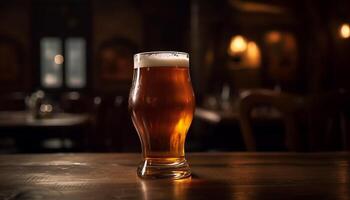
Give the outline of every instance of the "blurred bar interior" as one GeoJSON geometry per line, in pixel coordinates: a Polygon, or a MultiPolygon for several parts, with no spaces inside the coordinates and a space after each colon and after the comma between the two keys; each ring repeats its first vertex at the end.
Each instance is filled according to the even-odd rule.
{"type": "Polygon", "coordinates": [[[139,140],[128,112],[128,97],[133,71],[133,54],[141,51],[170,50],[189,52],[191,76],[196,96],[196,107],[195,116],[186,141],[186,151],[337,151],[350,149],[350,77],[350,1],[337,1],[217,0],[176,0],[172,1],[152,0],[11,0],[0,1],[0,153],[94,152],[140,152],[139,140]]]}

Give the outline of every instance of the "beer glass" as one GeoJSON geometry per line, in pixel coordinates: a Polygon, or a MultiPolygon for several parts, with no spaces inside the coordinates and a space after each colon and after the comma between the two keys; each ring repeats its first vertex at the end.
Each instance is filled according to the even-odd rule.
{"type": "Polygon", "coordinates": [[[158,52],[149,52],[139,53],[134,55],[134,70],[132,86],[129,97],[129,109],[133,123],[138,133],[141,142],[143,159],[137,170],[138,176],[142,178],[169,178],[178,179],[188,177],[191,175],[190,169],[185,157],[184,147],[186,135],[192,121],[195,105],[194,95],[189,72],[189,57],[188,53],[168,51],[162,51],[158,52]]]}

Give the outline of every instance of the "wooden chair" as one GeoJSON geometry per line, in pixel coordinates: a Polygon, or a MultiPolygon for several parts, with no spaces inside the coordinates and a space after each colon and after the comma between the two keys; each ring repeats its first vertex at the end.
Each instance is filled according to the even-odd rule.
{"type": "Polygon", "coordinates": [[[349,131],[350,105],[350,95],[348,91],[344,90],[338,90],[325,93],[312,95],[308,97],[307,102],[308,106],[307,107],[308,120],[309,150],[312,151],[321,151],[344,150],[350,150],[350,135],[349,131]]]}
{"type": "Polygon", "coordinates": [[[303,110],[305,102],[303,98],[299,96],[291,94],[283,93],[271,90],[261,89],[244,92],[241,96],[239,107],[240,117],[240,124],[244,142],[248,151],[257,151],[257,142],[253,132],[253,122],[252,111],[256,108],[260,106],[270,106],[274,108],[280,112],[284,123],[285,129],[285,143],[287,150],[292,151],[300,151],[302,148],[300,133],[297,125],[298,119],[298,114],[303,110]]]}
{"type": "Polygon", "coordinates": [[[130,115],[128,111],[128,94],[120,93],[118,95],[114,94],[105,94],[95,98],[94,104],[99,104],[95,114],[94,113],[95,118],[91,132],[89,141],[90,151],[105,152],[140,152],[140,146],[138,136],[133,126],[130,115]]]}
{"type": "Polygon", "coordinates": [[[94,112],[95,106],[95,104],[93,104],[94,99],[92,96],[78,92],[74,92],[76,91],[72,92],[68,92],[64,93],[60,96],[60,105],[61,109],[65,112],[72,113],[89,113],[94,112]]]}

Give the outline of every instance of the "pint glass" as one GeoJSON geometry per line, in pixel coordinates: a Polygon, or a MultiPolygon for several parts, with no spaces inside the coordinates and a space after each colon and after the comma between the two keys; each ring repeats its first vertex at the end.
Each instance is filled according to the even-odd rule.
{"type": "Polygon", "coordinates": [[[143,159],[137,170],[138,176],[142,178],[169,178],[178,179],[188,177],[191,175],[190,169],[185,157],[184,147],[186,135],[192,121],[195,105],[194,95],[189,72],[189,55],[182,52],[163,51],[159,52],[145,52],[134,55],[134,70],[132,86],[129,97],[129,108],[133,123],[138,133],[141,142],[143,159]]]}

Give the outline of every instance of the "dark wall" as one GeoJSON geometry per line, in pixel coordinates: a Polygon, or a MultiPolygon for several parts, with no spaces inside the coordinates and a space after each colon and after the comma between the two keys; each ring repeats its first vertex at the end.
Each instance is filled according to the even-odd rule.
{"type": "MultiPolygon", "coordinates": [[[[1,84],[0,91],[31,90],[40,87],[39,76],[40,71],[39,52],[39,39],[44,36],[66,37],[71,36],[81,36],[87,38],[88,52],[88,66],[89,70],[88,79],[88,91],[111,92],[128,87],[128,83],[101,79],[99,67],[99,51],[104,44],[116,39],[127,40],[136,47],[136,51],[165,50],[171,50],[188,51],[189,47],[189,5],[188,1],[176,1],[168,3],[156,0],[144,2],[139,0],[129,1],[115,1],[109,0],[99,1],[95,0],[53,1],[32,0],[32,1],[17,0],[15,1],[1,2],[0,11],[0,37],[14,45],[18,54],[14,60],[19,60],[15,67],[14,72],[9,71],[9,75],[2,74],[0,78],[1,84]]],[[[2,63],[0,69],[6,71],[7,63],[2,63]]]]}
{"type": "Polygon", "coordinates": [[[16,0],[12,1],[1,1],[0,4],[0,92],[5,93],[13,91],[27,91],[31,89],[33,81],[32,77],[33,71],[33,67],[32,62],[33,62],[31,49],[32,45],[31,34],[32,29],[31,16],[32,16],[31,9],[31,5],[30,1],[20,0],[16,0]]]}
{"type": "Polygon", "coordinates": [[[91,32],[92,36],[91,40],[92,48],[92,63],[91,76],[93,80],[93,90],[98,92],[109,93],[117,92],[121,90],[128,90],[131,82],[131,75],[128,80],[121,81],[110,79],[105,79],[101,77],[101,49],[106,43],[110,43],[114,40],[120,40],[129,41],[130,45],[133,44],[134,48],[131,52],[126,55],[126,59],[130,68],[132,68],[133,61],[132,54],[137,52],[139,48],[143,46],[143,31],[142,29],[143,21],[142,5],[136,1],[128,1],[124,0],[120,1],[114,1],[108,0],[104,1],[92,0],[92,28],[91,32]]]}

